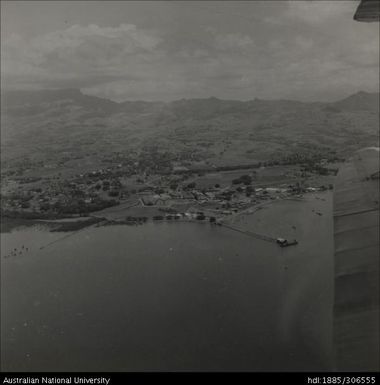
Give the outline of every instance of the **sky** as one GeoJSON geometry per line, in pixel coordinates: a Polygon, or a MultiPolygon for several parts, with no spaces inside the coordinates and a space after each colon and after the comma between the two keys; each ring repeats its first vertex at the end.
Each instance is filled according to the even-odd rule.
{"type": "Polygon", "coordinates": [[[379,23],[365,23],[352,20],[359,1],[326,0],[290,1],[26,1],[5,1],[1,0],[1,82],[3,89],[33,89],[80,88],[84,93],[108,98],[116,101],[133,100],[157,100],[168,101],[186,98],[205,98],[213,96],[224,99],[292,99],[304,101],[328,101],[337,100],[359,91],[379,92],[379,23]]]}

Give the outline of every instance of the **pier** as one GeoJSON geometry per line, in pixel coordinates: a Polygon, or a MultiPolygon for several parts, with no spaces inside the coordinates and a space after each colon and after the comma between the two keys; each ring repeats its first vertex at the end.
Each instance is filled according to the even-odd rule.
{"type": "Polygon", "coordinates": [[[254,238],[269,242],[278,244],[281,247],[285,247],[295,245],[299,244],[296,240],[288,241],[287,239],[281,238],[276,238],[261,234],[245,230],[242,230],[227,224],[223,223],[219,223],[219,225],[225,227],[229,229],[243,234],[254,238]]]}
{"type": "Polygon", "coordinates": [[[230,225],[228,225],[224,223],[220,223],[220,225],[234,231],[253,237],[257,239],[258,239],[274,243],[277,243],[277,238],[271,237],[266,235],[260,234],[253,232],[239,229],[230,225]]]}

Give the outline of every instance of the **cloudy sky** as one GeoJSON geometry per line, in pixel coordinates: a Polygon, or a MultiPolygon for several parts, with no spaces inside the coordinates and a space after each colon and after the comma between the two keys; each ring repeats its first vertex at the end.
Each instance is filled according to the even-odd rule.
{"type": "Polygon", "coordinates": [[[79,87],[86,93],[118,100],[171,100],[185,98],[217,96],[226,99],[262,99],[335,100],[358,91],[379,91],[379,23],[360,23],[352,20],[358,1],[282,1],[209,1],[136,2],[90,1],[1,1],[1,55],[2,87],[12,89],[79,87]]]}

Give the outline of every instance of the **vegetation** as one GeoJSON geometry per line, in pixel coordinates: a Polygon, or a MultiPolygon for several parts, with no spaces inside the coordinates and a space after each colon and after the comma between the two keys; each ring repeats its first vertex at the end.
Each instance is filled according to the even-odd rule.
{"type": "Polygon", "coordinates": [[[234,184],[241,184],[250,185],[252,182],[252,177],[248,175],[243,175],[238,178],[235,179],[231,182],[234,184]]]}

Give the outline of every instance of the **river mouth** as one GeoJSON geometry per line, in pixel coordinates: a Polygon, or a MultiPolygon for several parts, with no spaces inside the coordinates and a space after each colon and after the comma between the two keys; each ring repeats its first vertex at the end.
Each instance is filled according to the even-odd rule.
{"type": "Polygon", "coordinates": [[[301,204],[297,202],[281,203],[275,212],[265,211],[260,216],[243,218],[235,224],[266,230],[274,216],[281,217],[276,226],[283,232],[296,222],[300,245],[284,248],[212,225],[191,223],[148,223],[141,226],[111,226],[85,229],[79,233],[43,248],[39,247],[62,237],[63,233],[50,233],[41,229],[21,229],[2,235],[2,256],[20,245],[28,246],[28,252],[11,258],[2,258],[1,317],[2,371],[120,371],[181,370],[256,371],[329,370],[331,362],[332,284],[332,244],[329,212],[331,200],[312,199],[301,204]],[[325,215],[310,217],[313,209],[325,215]]]}

